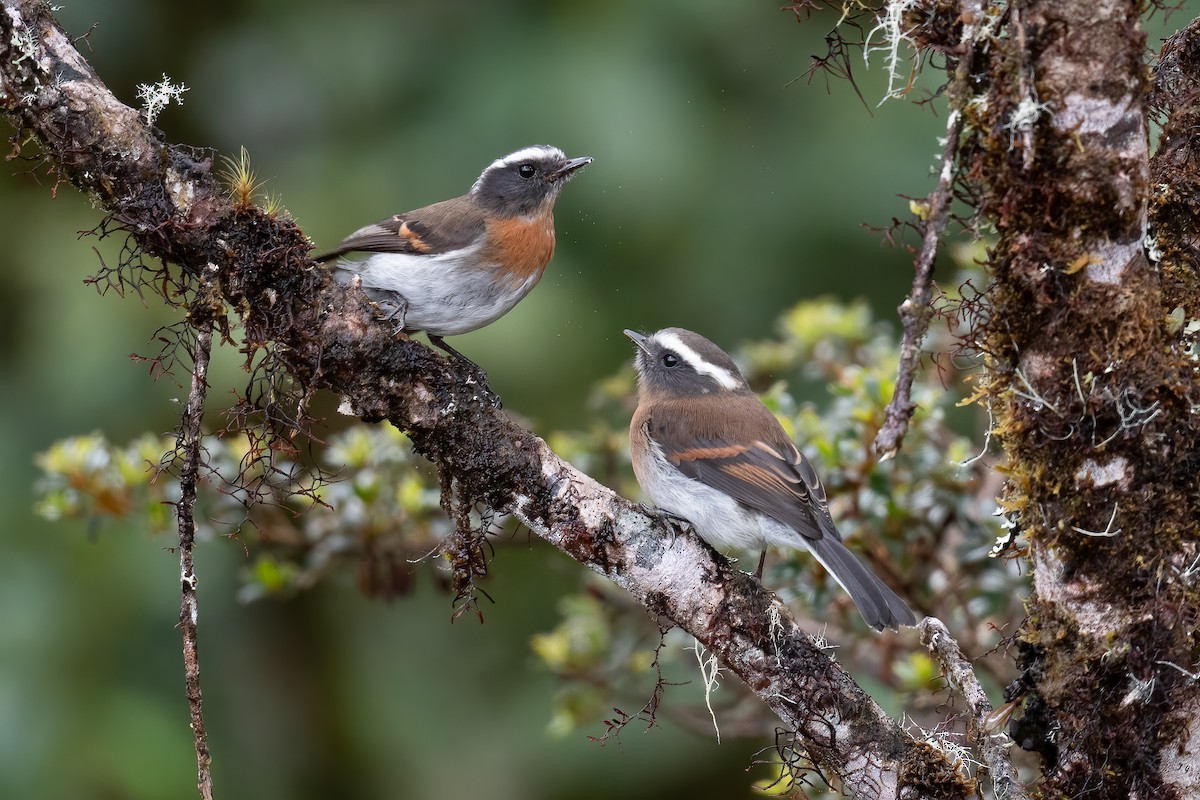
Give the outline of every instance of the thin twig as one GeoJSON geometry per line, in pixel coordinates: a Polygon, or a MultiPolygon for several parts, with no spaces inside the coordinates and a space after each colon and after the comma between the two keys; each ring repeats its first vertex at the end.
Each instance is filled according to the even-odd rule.
{"type": "Polygon", "coordinates": [[[927,212],[921,246],[915,262],[915,273],[911,294],[898,308],[903,326],[897,381],[893,396],[886,409],[884,422],[874,439],[874,448],[881,461],[892,458],[900,447],[916,405],[911,399],[911,391],[916,372],[920,364],[921,348],[931,317],[932,276],[939,242],[948,222],[953,190],[956,159],[963,122],[963,111],[970,97],[969,84],[975,49],[975,39],[982,16],[982,0],[963,0],[961,51],[948,91],[949,111],[937,185],[927,198],[927,212]]]}
{"type": "Polygon", "coordinates": [[[942,622],[935,617],[927,617],[919,623],[921,639],[951,685],[961,694],[969,709],[967,720],[967,735],[977,748],[992,778],[994,797],[998,800],[1027,800],[1027,795],[1007,753],[1011,741],[1007,735],[989,730],[987,721],[993,709],[969,662],[942,622]]]}
{"type": "Polygon", "coordinates": [[[195,539],[194,509],[201,454],[201,425],[207,389],[206,377],[209,363],[213,332],[212,320],[207,318],[198,325],[191,386],[181,425],[181,430],[177,446],[183,458],[180,478],[181,496],[177,506],[182,596],[179,626],[182,632],[186,692],[197,760],[199,794],[203,800],[213,800],[211,760],[203,718],[198,653],[197,622],[198,618],[197,583],[193,565],[193,547],[195,539]]]}

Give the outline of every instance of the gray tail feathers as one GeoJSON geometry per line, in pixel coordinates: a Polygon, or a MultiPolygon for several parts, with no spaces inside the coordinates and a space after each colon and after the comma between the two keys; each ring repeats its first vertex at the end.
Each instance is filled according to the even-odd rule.
{"type": "Polygon", "coordinates": [[[818,540],[809,539],[804,542],[818,560],[851,597],[868,625],[878,631],[888,628],[898,629],[900,625],[916,625],[916,617],[908,605],[853,555],[842,542],[831,536],[827,535],[818,540]]]}
{"type": "Polygon", "coordinates": [[[320,263],[337,262],[346,261],[342,257],[352,251],[340,246],[339,247],[310,256],[315,261],[320,263]]]}

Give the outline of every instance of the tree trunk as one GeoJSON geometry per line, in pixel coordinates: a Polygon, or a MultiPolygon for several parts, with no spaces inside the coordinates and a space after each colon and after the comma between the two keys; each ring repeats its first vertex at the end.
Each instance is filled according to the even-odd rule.
{"type": "MultiPolygon", "coordinates": [[[[1156,170],[1168,186],[1151,188],[1147,114],[1148,83],[1139,3],[1086,0],[1041,0],[1013,4],[1004,53],[991,61],[990,92],[971,169],[984,177],[983,211],[994,220],[999,236],[990,264],[995,272],[986,342],[990,401],[1010,471],[1001,506],[1027,537],[1034,587],[1019,640],[1020,677],[1009,692],[1025,695],[1025,714],[1013,727],[1018,743],[1043,755],[1044,797],[1194,797],[1200,794],[1200,744],[1193,735],[1200,696],[1191,673],[1196,662],[1197,447],[1195,363],[1178,313],[1200,314],[1194,298],[1164,296],[1163,273],[1145,252],[1148,198],[1170,189],[1170,176],[1156,170]],[[1167,317],[1181,303],[1174,326],[1167,317]]],[[[1194,241],[1194,235],[1177,228],[1159,237],[1194,241]]],[[[1195,216],[1170,223],[1195,228],[1195,216]]]]}

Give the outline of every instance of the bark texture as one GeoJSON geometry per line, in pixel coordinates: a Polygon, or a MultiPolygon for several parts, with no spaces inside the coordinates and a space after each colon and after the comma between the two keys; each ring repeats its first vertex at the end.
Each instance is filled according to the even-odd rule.
{"type": "MultiPolygon", "coordinates": [[[[107,229],[126,232],[139,253],[174,264],[172,270],[154,273],[168,296],[194,297],[199,276],[219,290],[220,300],[240,317],[243,349],[270,346],[271,362],[282,366],[303,394],[322,388],[342,395],[344,408],[368,421],[389,420],[408,434],[418,451],[436,464],[461,509],[479,504],[511,513],[563,551],[629,590],[655,616],[692,633],[776,712],[821,772],[855,798],[960,798],[971,794],[974,784],[936,749],[909,736],[799,630],[787,608],[691,536],[667,537],[661,522],[571,467],[487,401],[488,396],[443,358],[375,321],[361,294],[336,286],[308,257],[309,243],[295,224],[230,199],[212,175],[212,155],[172,145],[107,90],[53,19],[46,4],[33,0],[0,0],[0,104],[22,135],[34,136],[49,167],[108,211],[107,229]]],[[[213,311],[219,329],[224,307],[213,311]]]]}
{"type": "MultiPolygon", "coordinates": [[[[1007,34],[991,60],[988,95],[969,172],[984,186],[982,209],[995,223],[1000,237],[992,258],[994,278],[987,338],[991,402],[1010,471],[1002,505],[1028,538],[1034,589],[1019,640],[1020,679],[1010,688],[1011,697],[1025,696],[1024,716],[1013,725],[1014,739],[1043,756],[1042,796],[1053,798],[1195,797],[1197,793],[1195,714],[1200,696],[1189,672],[1196,662],[1197,455],[1198,449],[1196,365],[1184,337],[1167,315],[1179,304],[1190,319],[1200,313],[1193,294],[1177,301],[1164,296],[1163,272],[1146,256],[1148,198],[1166,193],[1183,202],[1169,185],[1151,187],[1147,115],[1148,81],[1139,3],[1110,0],[1023,0],[1008,7],[1007,34]]],[[[1180,224],[1194,229],[1194,217],[1160,222],[1162,238],[1178,241],[1180,224]]],[[[1180,283],[1194,287],[1194,259],[1180,283]]]]}

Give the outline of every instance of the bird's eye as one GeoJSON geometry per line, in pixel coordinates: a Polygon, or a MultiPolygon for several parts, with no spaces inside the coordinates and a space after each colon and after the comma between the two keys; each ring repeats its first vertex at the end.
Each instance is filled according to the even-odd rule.
{"type": "Polygon", "coordinates": [[[533,165],[529,164],[522,164],[518,169],[519,175],[523,178],[528,179],[533,177],[535,173],[535,169],[533,165]]]}
{"type": "Polygon", "coordinates": [[[663,365],[668,368],[672,368],[678,365],[679,361],[678,357],[674,353],[667,352],[662,355],[661,360],[663,365]]]}

